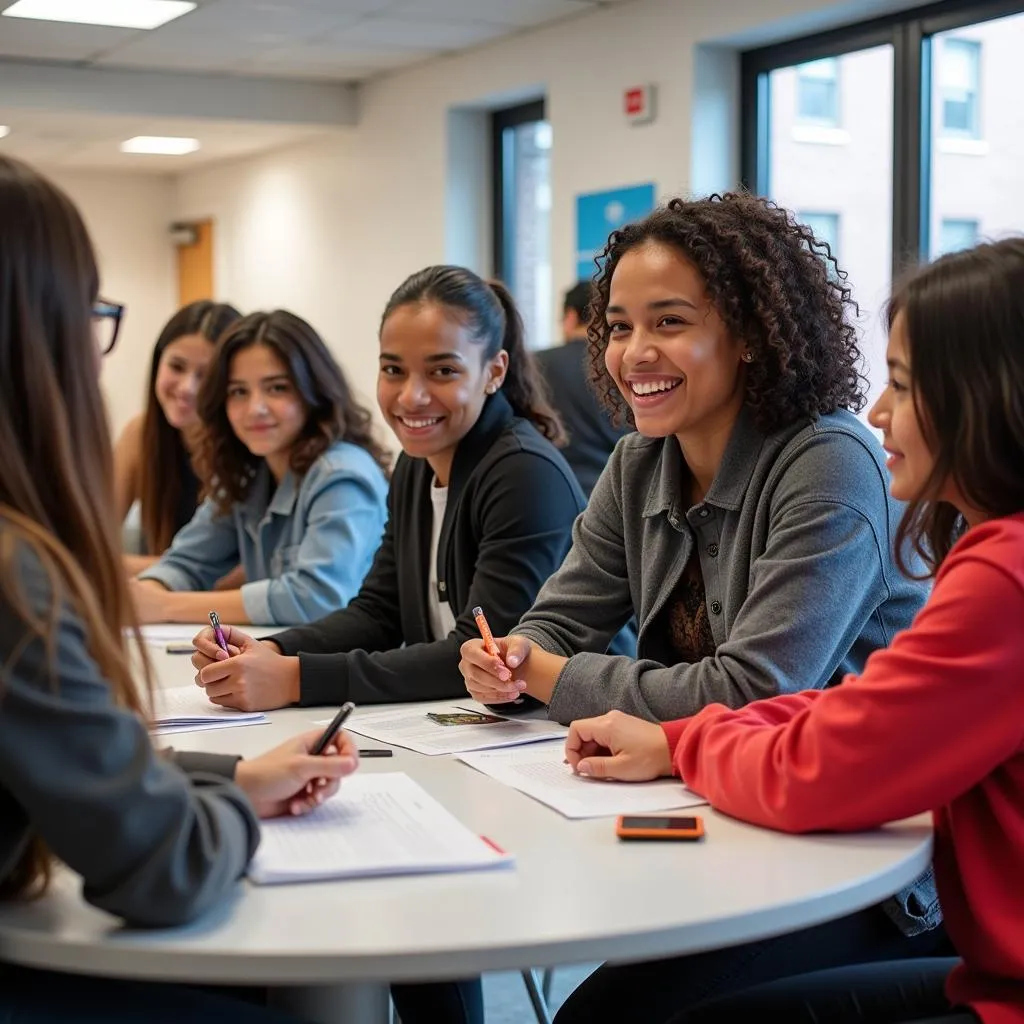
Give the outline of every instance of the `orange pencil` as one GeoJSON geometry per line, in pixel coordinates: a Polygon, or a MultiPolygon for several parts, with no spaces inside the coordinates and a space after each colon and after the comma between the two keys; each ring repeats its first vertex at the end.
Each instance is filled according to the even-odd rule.
{"type": "Polygon", "coordinates": [[[477,626],[483,640],[484,646],[487,652],[493,656],[498,657],[499,652],[489,625],[480,606],[476,606],[472,610],[477,626]]]}

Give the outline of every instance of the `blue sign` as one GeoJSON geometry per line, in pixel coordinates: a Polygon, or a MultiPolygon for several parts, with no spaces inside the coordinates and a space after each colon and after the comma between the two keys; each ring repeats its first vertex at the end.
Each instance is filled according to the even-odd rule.
{"type": "Polygon", "coordinates": [[[587,194],[578,195],[576,201],[576,259],[578,279],[590,280],[596,272],[594,258],[603,250],[612,231],[645,216],[655,208],[655,187],[653,183],[634,186],[587,194]]]}

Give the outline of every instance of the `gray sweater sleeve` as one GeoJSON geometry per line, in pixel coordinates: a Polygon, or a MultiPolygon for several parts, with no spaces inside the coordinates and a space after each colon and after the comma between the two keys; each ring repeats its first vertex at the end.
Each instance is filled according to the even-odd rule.
{"type": "MultiPolygon", "coordinates": [[[[83,878],[85,899],[135,925],[163,926],[187,922],[220,900],[234,887],[258,844],[258,823],[245,796],[222,775],[155,753],[142,720],[113,704],[109,687],[89,653],[82,621],[63,608],[50,638],[52,646],[33,634],[12,608],[0,600],[0,783],[24,817],[5,826],[38,834],[53,853],[83,878]]],[[[32,606],[46,617],[50,601],[48,583],[37,563],[22,558],[24,588],[32,606]]]]}

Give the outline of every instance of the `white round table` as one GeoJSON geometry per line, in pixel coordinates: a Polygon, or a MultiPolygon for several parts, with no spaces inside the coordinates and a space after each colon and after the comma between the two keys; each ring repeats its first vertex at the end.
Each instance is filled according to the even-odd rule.
{"type": "MultiPolygon", "coordinates": [[[[364,760],[360,771],[406,771],[466,824],[517,856],[512,870],[277,886],[239,885],[237,898],[221,911],[187,927],[158,931],[135,931],[81,901],[76,881],[65,874],[44,901],[0,910],[0,958],[9,962],[96,975],[168,981],[280,986],[282,1003],[316,1021],[378,1021],[387,1008],[386,981],[455,978],[488,971],[602,960],[628,961],[721,948],[812,926],[881,901],[915,879],[930,864],[931,824],[925,816],[865,834],[794,837],[749,826],[701,807],[708,836],[702,843],[623,843],[615,837],[611,819],[573,821],[449,757],[430,757],[396,749],[394,758],[364,760]]],[[[332,709],[290,709],[272,713],[272,724],[170,736],[177,748],[254,755],[332,713],[332,709]]],[[[161,682],[180,684],[192,677],[187,657],[157,654],[161,682]]]]}

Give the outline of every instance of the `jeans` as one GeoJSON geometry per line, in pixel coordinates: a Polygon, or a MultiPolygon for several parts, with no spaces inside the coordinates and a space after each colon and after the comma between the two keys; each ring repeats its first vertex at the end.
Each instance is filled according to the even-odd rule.
{"type": "Polygon", "coordinates": [[[661,1024],[676,1014],[718,997],[797,974],[861,963],[952,954],[942,927],[914,937],[905,937],[877,905],[832,922],[753,943],[681,957],[631,964],[602,966],[576,989],[556,1015],[555,1024],[617,1024],[625,1020],[661,1024]]]}
{"type": "Polygon", "coordinates": [[[670,1024],[728,1024],[733,1021],[769,1019],[784,1024],[816,1024],[826,1020],[831,1024],[905,1024],[909,1022],[955,1024],[977,1024],[978,1020],[970,1011],[951,1008],[944,991],[946,977],[958,961],[954,958],[931,958],[859,965],[794,976],[711,1001],[671,1018],[670,1024]]]}

